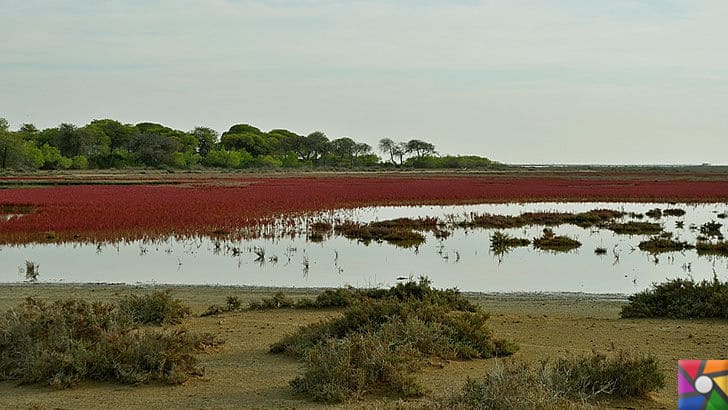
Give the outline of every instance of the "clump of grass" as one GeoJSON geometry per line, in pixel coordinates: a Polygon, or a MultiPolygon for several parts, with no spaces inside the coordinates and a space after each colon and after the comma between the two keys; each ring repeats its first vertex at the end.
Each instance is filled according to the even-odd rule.
{"type": "Polygon", "coordinates": [[[656,317],[681,319],[692,318],[728,318],[728,282],[721,282],[715,275],[712,281],[706,281],[696,282],[692,279],[675,279],[657,284],[653,284],[652,288],[638,293],[629,297],[629,304],[623,307],[620,314],[622,318],[645,318],[656,317]]]}
{"type": "Polygon", "coordinates": [[[127,312],[112,304],[79,300],[56,301],[52,305],[28,297],[24,303],[0,316],[0,380],[10,380],[22,383],[46,383],[58,388],[69,387],[83,380],[117,381],[123,383],[143,383],[155,381],[177,384],[203,372],[197,365],[194,353],[221,343],[211,334],[198,335],[180,330],[167,330],[137,329],[127,312]]]}
{"type": "Polygon", "coordinates": [[[700,226],[700,233],[706,236],[720,239],[724,238],[720,230],[722,224],[714,221],[710,221],[700,226]]]}
{"type": "Polygon", "coordinates": [[[290,383],[294,391],[305,394],[314,400],[324,402],[341,402],[359,399],[366,393],[374,391],[409,397],[422,395],[423,389],[417,382],[413,374],[419,367],[416,351],[409,345],[400,341],[386,339],[380,335],[368,333],[352,335],[341,340],[329,339],[315,346],[308,351],[304,359],[305,372],[290,383]]]}
{"type": "Polygon", "coordinates": [[[497,255],[506,253],[511,249],[515,247],[519,247],[528,246],[531,242],[530,240],[523,238],[518,238],[512,237],[506,233],[498,232],[494,232],[491,236],[491,242],[490,247],[491,251],[497,255]]]}
{"type": "Polygon", "coordinates": [[[567,252],[579,248],[582,244],[577,240],[564,236],[556,236],[551,229],[546,228],[543,232],[543,236],[540,238],[536,238],[532,241],[535,248],[543,250],[548,250],[558,252],[567,252]]]}
{"type": "Polygon", "coordinates": [[[586,356],[559,359],[554,363],[551,378],[551,382],[555,388],[560,389],[560,395],[574,399],[597,398],[606,396],[623,398],[632,397],[646,397],[649,393],[665,386],[665,376],[659,371],[659,363],[656,357],[652,355],[645,355],[621,351],[611,358],[599,353],[586,356]]]}
{"type": "Polygon", "coordinates": [[[254,301],[249,304],[249,310],[262,310],[271,309],[290,308],[295,307],[295,301],[288,296],[282,292],[278,292],[270,298],[263,298],[260,302],[254,301]]]}
{"type": "Polygon", "coordinates": [[[39,274],[40,274],[39,269],[39,264],[29,260],[25,260],[25,265],[24,272],[26,280],[30,282],[37,282],[39,274]]]}
{"type": "Polygon", "coordinates": [[[316,222],[309,225],[309,229],[314,232],[324,233],[328,233],[329,232],[333,229],[333,225],[331,223],[325,222],[316,222]]]}
{"type": "Polygon", "coordinates": [[[676,216],[678,217],[686,215],[686,211],[682,209],[678,208],[670,208],[662,211],[662,214],[666,216],[676,216]]]}
{"type": "Polygon", "coordinates": [[[241,310],[242,306],[242,302],[240,300],[237,296],[226,296],[226,303],[224,306],[220,305],[210,305],[207,310],[200,315],[202,317],[210,316],[214,316],[223,313],[237,311],[241,310]]]}
{"type": "Polygon", "coordinates": [[[457,225],[461,227],[476,227],[490,229],[498,229],[517,228],[537,225],[554,226],[570,224],[586,228],[589,227],[602,225],[617,218],[624,216],[624,212],[606,209],[596,209],[585,212],[579,213],[545,212],[527,212],[517,216],[510,216],[486,214],[471,214],[467,220],[459,222],[457,225]]]}
{"type": "Polygon", "coordinates": [[[400,301],[415,300],[446,306],[451,309],[472,312],[477,311],[477,306],[468,301],[457,289],[435,289],[431,287],[431,281],[425,277],[420,277],[417,281],[411,280],[398,284],[388,289],[374,288],[356,288],[350,287],[325,290],[314,299],[302,298],[295,302],[283,293],[279,292],[271,299],[251,303],[251,309],[274,309],[280,307],[293,307],[301,309],[322,308],[337,308],[348,307],[360,303],[388,299],[400,301]]]}
{"type": "Polygon", "coordinates": [[[669,252],[681,251],[694,248],[694,246],[682,241],[675,240],[668,236],[655,236],[645,241],[639,242],[638,249],[654,254],[669,252]]]}
{"type": "Polygon", "coordinates": [[[728,241],[719,241],[715,243],[711,243],[706,241],[698,241],[696,247],[698,255],[711,255],[728,256],[728,241]]]}
{"type": "Polygon", "coordinates": [[[0,215],[7,214],[19,214],[23,215],[26,214],[35,213],[36,207],[32,205],[20,204],[4,203],[0,205],[0,215]]]}
{"type": "Polygon", "coordinates": [[[387,392],[403,396],[419,395],[421,388],[414,382],[413,373],[424,358],[433,356],[449,359],[466,359],[510,355],[517,350],[516,344],[494,337],[485,324],[489,317],[453,290],[433,290],[425,277],[418,282],[411,281],[377,293],[378,298],[363,298],[350,304],[340,317],[305,326],[271,346],[271,353],[283,353],[302,359],[306,367],[305,374],[291,383],[295,390],[307,394],[315,400],[338,402],[358,397],[369,391],[383,389],[387,392]]]}
{"type": "Polygon", "coordinates": [[[728,217],[728,214],[725,212],[721,212],[723,213],[716,214],[717,218],[724,219],[728,217]]]}
{"type": "Polygon", "coordinates": [[[492,369],[481,379],[468,379],[462,390],[448,397],[442,405],[449,408],[486,409],[561,409],[590,407],[588,402],[606,398],[619,397],[642,397],[653,391],[665,387],[665,377],[659,370],[657,360],[654,356],[620,352],[615,356],[610,358],[604,355],[595,353],[589,356],[561,358],[552,364],[544,360],[534,368],[524,363],[507,362],[492,369]]]}
{"type": "Polygon", "coordinates": [[[662,227],[659,223],[642,222],[631,221],[623,223],[615,223],[611,224],[606,228],[618,234],[637,235],[656,235],[662,232],[662,227]]]}
{"type": "Polygon", "coordinates": [[[119,310],[124,314],[128,315],[134,323],[145,324],[180,324],[182,319],[191,313],[190,309],[186,306],[178,299],[174,299],[170,290],[165,291],[155,291],[150,294],[140,296],[135,294],[123,297],[119,302],[119,310]]]}
{"type": "Polygon", "coordinates": [[[645,215],[651,218],[655,219],[659,219],[662,217],[663,213],[661,209],[659,208],[655,208],[645,212],[645,215]]]}
{"type": "Polygon", "coordinates": [[[311,242],[317,243],[322,242],[323,242],[325,238],[323,234],[315,231],[308,234],[307,239],[311,242]]]}
{"type": "MultiPolygon", "coordinates": [[[[423,219],[415,220],[407,218],[401,218],[396,220],[375,222],[368,224],[361,224],[350,221],[335,225],[334,232],[349,239],[355,240],[368,245],[371,241],[380,242],[385,242],[402,247],[410,247],[417,246],[425,242],[425,236],[414,229],[424,230],[429,229],[431,222],[426,222],[430,219],[423,219]]],[[[433,228],[437,228],[436,222],[433,228]]]]}

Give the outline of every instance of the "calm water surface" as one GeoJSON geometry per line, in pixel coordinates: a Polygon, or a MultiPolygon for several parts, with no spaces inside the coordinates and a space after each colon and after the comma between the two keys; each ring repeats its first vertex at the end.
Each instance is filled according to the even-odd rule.
{"type": "MultiPolygon", "coordinates": [[[[633,293],[663,279],[691,276],[697,280],[711,278],[715,273],[722,280],[728,280],[728,258],[698,256],[694,250],[651,255],[637,249],[638,243],[649,237],[617,235],[608,230],[564,225],[552,228],[556,234],[569,236],[582,242],[582,248],[566,253],[543,252],[532,247],[517,248],[499,258],[489,250],[491,229],[456,229],[448,239],[440,240],[428,233],[426,242],[417,248],[404,249],[386,243],[365,245],[340,237],[333,237],[320,243],[309,242],[304,235],[293,238],[243,240],[222,243],[219,249],[214,239],[200,238],[183,240],[169,239],[152,242],[137,242],[101,245],[83,244],[4,246],[0,249],[0,282],[19,282],[25,279],[23,271],[26,259],[39,264],[39,282],[110,282],[176,284],[215,284],[296,287],[390,286],[403,277],[426,275],[439,287],[457,287],[464,291],[507,292],[518,291],[541,292],[633,293]],[[593,253],[596,247],[607,248],[607,254],[600,256],[593,253]]],[[[473,212],[509,215],[538,211],[581,212],[599,208],[642,213],[654,208],[682,208],[688,213],[681,217],[664,216],[657,220],[645,217],[642,221],[659,223],[677,239],[694,244],[699,232],[691,228],[712,220],[722,222],[716,215],[728,209],[727,204],[716,204],[560,203],[524,203],[456,206],[380,207],[341,211],[336,215],[363,222],[403,217],[463,215],[473,212]],[[683,228],[675,227],[678,220],[683,222],[683,228]]],[[[543,226],[503,230],[511,235],[531,239],[541,235],[543,226]]]]}

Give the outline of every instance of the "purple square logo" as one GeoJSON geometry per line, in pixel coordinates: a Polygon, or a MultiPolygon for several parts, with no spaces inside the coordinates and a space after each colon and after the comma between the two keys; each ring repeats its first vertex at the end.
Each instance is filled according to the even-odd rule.
{"type": "Polygon", "coordinates": [[[728,360],[679,360],[678,365],[678,410],[728,410],[728,360]]]}

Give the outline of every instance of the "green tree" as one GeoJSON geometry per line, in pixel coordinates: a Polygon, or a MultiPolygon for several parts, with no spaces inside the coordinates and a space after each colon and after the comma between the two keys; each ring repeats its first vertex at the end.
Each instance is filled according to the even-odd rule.
{"type": "Polygon", "coordinates": [[[197,126],[194,130],[190,131],[192,135],[196,138],[197,142],[196,152],[202,156],[206,156],[215,146],[217,142],[218,138],[218,132],[210,128],[197,126]]]}
{"type": "Polygon", "coordinates": [[[405,149],[406,153],[415,153],[418,159],[422,159],[426,155],[430,155],[435,153],[435,148],[433,144],[424,141],[413,139],[406,143],[405,149]]]}
{"type": "Polygon", "coordinates": [[[307,161],[316,161],[319,159],[324,157],[329,151],[330,145],[328,137],[322,131],[316,131],[306,136],[304,144],[305,150],[305,154],[304,159],[307,161]]]}
{"type": "Polygon", "coordinates": [[[330,149],[331,153],[337,157],[340,164],[346,159],[353,163],[354,154],[357,143],[352,139],[347,137],[343,137],[330,141],[330,149]]]}
{"type": "Polygon", "coordinates": [[[378,146],[381,153],[388,155],[392,164],[396,164],[395,159],[395,152],[397,148],[397,144],[393,140],[389,138],[380,139],[378,146]]]}

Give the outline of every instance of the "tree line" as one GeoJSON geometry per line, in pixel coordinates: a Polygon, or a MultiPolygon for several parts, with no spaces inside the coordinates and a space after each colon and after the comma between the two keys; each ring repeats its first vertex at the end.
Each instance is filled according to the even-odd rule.
{"type": "Polygon", "coordinates": [[[221,134],[209,127],[197,127],[190,131],[177,130],[155,123],[124,124],[112,119],[94,120],[81,127],[66,123],[40,130],[32,124],[23,124],[15,131],[10,130],[7,120],[0,118],[0,169],[32,170],[37,169],[89,169],[147,167],[177,169],[190,169],[206,167],[235,169],[250,168],[289,168],[312,167],[348,168],[402,167],[419,168],[445,168],[488,167],[497,164],[485,158],[476,156],[439,156],[432,143],[415,139],[404,142],[396,142],[388,138],[380,139],[378,146],[383,158],[374,153],[371,146],[348,137],[330,139],[320,130],[304,136],[285,129],[276,129],[265,132],[249,124],[237,124],[221,134]]]}

